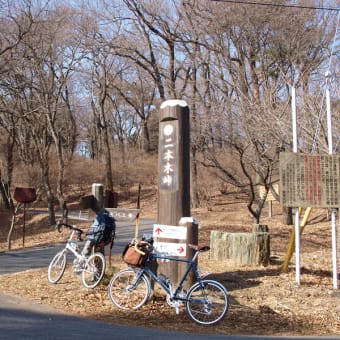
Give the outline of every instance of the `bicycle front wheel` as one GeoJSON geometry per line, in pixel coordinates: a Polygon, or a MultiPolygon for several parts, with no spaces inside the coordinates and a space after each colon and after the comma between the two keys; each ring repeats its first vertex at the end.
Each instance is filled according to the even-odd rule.
{"type": "Polygon", "coordinates": [[[53,284],[57,283],[62,277],[64,273],[66,266],[66,251],[62,250],[55,255],[51,261],[48,268],[48,281],[53,284]]]}
{"type": "Polygon", "coordinates": [[[191,319],[197,323],[203,325],[211,325],[220,321],[227,313],[229,305],[229,300],[228,293],[224,286],[218,282],[213,280],[202,280],[201,282],[193,285],[190,289],[187,294],[186,310],[191,319]]]}
{"type": "Polygon", "coordinates": [[[150,281],[146,276],[136,269],[129,268],[121,271],[115,274],[110,281],[109,286],[109,295],[112,302],[115,306],[119,308],[128,310],[129,309],[135,310],[139,308],[145,304],[150,294],[151,290],[150,281]]]}
{"type": "Polygon", "coordinates": [[[84,287],[89,288],[93,288],[97,286],[100,282],[104,275],[106,267],[105,256],[101,253],[97,252],[90,255],[86,260],[85,266],[83,270],[82,271],[82,283],[84,287]]]}

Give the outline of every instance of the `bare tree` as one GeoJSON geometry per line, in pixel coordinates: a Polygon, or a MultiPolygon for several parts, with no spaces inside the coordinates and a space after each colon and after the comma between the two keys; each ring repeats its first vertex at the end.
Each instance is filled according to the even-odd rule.
{"type": "Polygon", "coordinates": [[[290,86],[295,85],[299,98],[300,111],[303,116],[299,123],[301,150],[309,151],[315,146],[314,120],[320,120],[317,150],[326,150],[325,119],[318,113],[319,93],[334,31],[334,13],[306,10],[235,4],[200,0],[142,1],[131,0],[109,1],[98,1],[99,10],[85,3],[73,10],[61,3],[33,9],[39,19],[29,15],[32,11],[0,18],[10,27],[0,26],[0,72],[1,110],[0,123],[6,136],[1,143],[14,146],[8,149],[8,171],[1,170],[10,179],[11,164],[10,152],[18,152],[21,158],[40,165],[42,176],[49,202],[53,202],[55,194],[64,207],[62,183],[65,165],[72,160],[72,153],[76,146],[76,125],[81,123],[82,144],[88,143],[91,157],[104,164],[103,169],[107,189],[113,190],[112,160],[124,161],[131,149],[142,143],[145,152],[150,152],[157,129],[150,127],[150,121],[156,126],[158,108],[163,99],[180,98],[188,101],[191,113],[192,163],[192,204],[197,207],[200,203],[198,193],[200,185],[198,171],[202,164],[215,170],[217,177],[237,188],[248,198],[248,208],[255,221],[260,221],[263,202],[257,195],[257,184],[263,184],[268,194],[278,176],[278,156],[281,149],[290,149],[290,86]],[[55,159],[58,169],[56,190],[50,168],[55,159]],[[75,106],[82,109],[75,115],[75,106]],[[78,94],[73,91],[76,85],[79,89],[78,94]]]}
{"type": "Polygon", "coordinates": [[[264,185],[266,192],[273,189],[273,184],[278,178],[278,156],[280,149],[289,147],[291,138],[290,127],[289,85],[298,84],[310,83],[310,77],[325,59],[321,51],[329,45],[330,36],[325,33],[327,25],[320,27],[318,23],[319,16],[310,12],[296,12],[276,9],[238,6],[222,4],[207,5],[199,1],[194,1],[196,6],[191,4],[198,16],[205,21],[208,32],[208,39],[200,41],[202,48],[208,51],[202,64],[206,66],[206,70],[200,79],[207,79],[198,90],[201,94],[202,113],[205,109],[204,138],[203,148],[205,156],[204,165],[215,168],[222,179],[238,188],[248,196],[248,209],[258,224],[263,206],[263,200],[259,199],[256,188],[258,184],[264,185]],[[229,165],[232,160],[235,165],[236,155],[238,160],[238,167],[229,165]],[[228,149],[231,153],[230,157],[225,157],[228,149]],[[302,33],[308,25],[308,32],[302,33]],[[297,46],[301,47],[297,54],[297,46]]]}
{"type": "Polygon", "coordinates": [[[62,210],[66,207],[63,190],[65,161],[71,157],[75,146],[76,129],[69,92],[71,84],[70,80],[77,57],[77,46],[68,33],[67,29],[72,21],[68,19],[72,13],[63,8],[59,13],[54,11],[48,12],[40,20],[32,26],[32,31],[22,40],[18,46],[16,58],[17,62],[13,64],[9,73],[12,82],[10,86],[9,98],[13,97],[20,103],[16,105],[16,115],[20,121],[16,128],[17,142],[21,139],[26,142],[21,144],[21,148],[35,149],[36,153],[26,150],[24,154],[32,156],[29,161],[37,159],[40,165],[42,177],[50,214],[50,220],[53,225],[55,221],[54,206],[54,191],[52,187],[50,170],[51,154],[51,149],[55,150],[58,167],[58,175],[56,181],[56,195],[62,210]]]}
{"type": "MultiPolygon", "coordinates": [[[[0,3],[1,10],[0,11],[0,56],[3,56],[18,46],[18,45],[30,31],[35,20],[33,12],[33,2],[29,0],[18,1],[15,3],[2,0],[0,3]]],[[[6,63],[1,63],[0,73],[2,68],[6,68],[6,63]]]]}
{"type": "MultiPolygon", "coordinates": [[[[12,65],[12,56],[13,52],[20,43],[30,31],[35,19],[32,8],[32,2],[29,0],[25,1],[19,1],[14,4],[6,1],[0,1],[0,72],[5,78],[12,65]]],[[[2,96],[3,101],[5,101],[0,119],[0,126],[2,126],[4,132],[7,137],[5,143],[6,147],[5,152],[6,157],[4,161],[5,167],[5,171],[0,171],[0,192],[2,199],[5,203],[7,208],[11,208],[12,204],[10,192],[12,177],[14,166],[13,157],[15,150],[16,139],[15,124],[15,118],[7,110],[8,106],[5,96],[2,96]]],[[[7,86],[6,82],[2,84],[5,89],[4,95],[8,92],[6,90],[7,86]]]]}
{"type": "MultiPolygon", "coordinates": [[[[140,129],[142,137],[142,144],[144,152],[148,153],[152,151],[148,122],[151,115],[154,111],[154,104],[156,93],[155,88],[146,82],[147,74],[141,69],[136,69],[131,66],[124,71],[129,75],[125,79],[124,75],[118,79],[110,83],[115,93],[117,93],[125,103],[123,110],[133,110],[134,114],[140,119],[140,124],[136,121],[131,127],[138,129],[140,128],[137,126],[141,125],[140,129]]],[[[117,111],[120,111],[119,107],[117,111]]]]}

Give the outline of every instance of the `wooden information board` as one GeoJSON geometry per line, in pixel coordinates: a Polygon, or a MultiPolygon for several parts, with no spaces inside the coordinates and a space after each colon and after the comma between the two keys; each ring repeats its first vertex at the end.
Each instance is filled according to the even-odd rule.
{"type": "Polygon", "coordinates": [[[290,153],[286,152],[280,154],[280,201],[283,206],[290,207],[307,207],[330,208],[338,208],[340,204],[340,155],[315,154],[290,153]]]}

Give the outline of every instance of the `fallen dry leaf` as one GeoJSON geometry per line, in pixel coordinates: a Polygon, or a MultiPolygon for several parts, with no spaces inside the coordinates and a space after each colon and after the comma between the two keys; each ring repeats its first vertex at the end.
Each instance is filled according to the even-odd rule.
{"type": "MultiPolygon", "coordinates": [[[[274,204],[273,217],[263,217],[262,224],[268,224],[271,236],[271,264],[266,267],[253,267],[237,265],[228,260],[214,261],[209,258],[209,253],[203,253],[199,260],[201,272],[221,282],[228,289],[230,296],[230,306],[226,319],[213,327],[206,327],[193,324],[183,309],[181,315],[176,315],[175,310],[167,305],[164,296],[156,294],[150,302],[138,311],[132,312],[123,311],[115,308],[108,297],[107,286],[109,279],[114,272],[126,266],[121,260],[120,256],[113,256],[114,269],[109,269],[103,283],[93,290],[88,290],[82,287],[80,278],[72,273],[71,269],[67,268],[64,276],[58,284],[52,285],[47,282],[47,268],[1,276],[0,287],[1,291],[25,297],[39,303],[47,304],[69,313],[108,322],[201,333],[266,335],[320,335],[331,336],[340,334],[340,292],[332,288],[332,257],[330,221],[326,217],[326,211],[315,209],[301,238],[301,286],[296,285],[294,268],[295,260],[293,255],[288,273],[282,273],[281,268],[288,245],[292,227],[281,224],[282,215],[278,204],[274,204]]],[[[251,230],[251,218],[247,215],[245,205],[237,200],[223,196],[216,196],[209,204],[209,208],[195,209],[192,213],[200,223],[199,243],[209,244],[211,230],[226,230],[230,232],[246,232],[251,230]]],[[[48,226],[48,219],[41,215],[32,214],[28,210],[26,218],[26,247],[65,241],[67,234],[57,234],[54,229],[48,226]]],[[[8,224],[9,217],[0,212],[1,223],[0,234],[0,251],[6,250],[7,230],[4,226],[8,224]]],[[[148,197],[148,202],[142,208],[142,217],[155,217],[156,197],[152,201],[148,197]]],[[[22,234],[21,226],[17,225],[13,233],[12,249],[21,248],[22,234]]],[[[134,207],[132,202],[121,202],[121,207],[134,207]]],[[[85,221],[77,225],[85,230],[90,226],[85,221]]]]}

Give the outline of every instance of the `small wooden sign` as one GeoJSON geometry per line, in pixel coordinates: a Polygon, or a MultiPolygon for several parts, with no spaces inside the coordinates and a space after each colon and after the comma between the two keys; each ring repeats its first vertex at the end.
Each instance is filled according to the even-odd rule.
{"type": "MultiPolygon", "coordinates": [[[[261,199],[263,199],[265,195],[265,187],[262,185],[260,185],[258,189],[259,189],[259,195],[261,199]]],[[[267,194],[266,201],[276,201],[276,200],[273,194],[269,191],[267,194]]],[[[279,192],[279,184],[274,184],[273,186],[275,191],[278,192],[279,192]]]]}
{"type": "Polygon", "coordinates": [[[37,197],[36,192],[37,191],[33,188],[30,188],[16,187],[14,193],[14,198],[17,202],[22,203],[30,203],[35,201],[37,197]]]}

